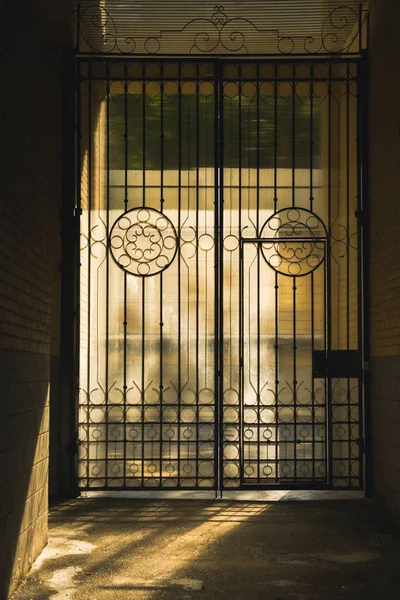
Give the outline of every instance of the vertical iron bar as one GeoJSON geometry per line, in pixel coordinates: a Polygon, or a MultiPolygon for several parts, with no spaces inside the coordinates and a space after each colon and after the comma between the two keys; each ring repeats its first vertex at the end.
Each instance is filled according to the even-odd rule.
{"type": "MultiPolygon", "coordinates": [[[[313,194],[313,184],[314,152],[314,97],[314,84],[313,80],[314,70],[314,66],[312,62],[310,65],[310,211],[313,212],[313,203],[314,199],[313,194]]],[[[315,384],[313,374],[311,372],[311,394],[312,416],[312,423],[311,427],[312,431],[312,439],[311,443],[312,453],[312,480],[315,481],[315,451],[316,447],[315,436],[315,384]]],[[[315,297],[314,299],[315,290],[314,271],[311,275],[311,356],[314,356],[315,346],[315,297]]]]}
{"type": "Polygon", "coordinates": [[[182,115],[181,70],[182,66],[180,62],[177,63],[178,69],[178,241],[178,329],[178,410],[177,433],[178,455],[178,464],[177,483],[180,488],[181,459],[181,429],[180,425],[181,417],[182,382],[181,361],[181,316],[182,312],[181,301],[181,245],[180,241],[181,237],[181,214],[182,192],[182,115]]]}
{"type": "Polygon", "coordinates": [[[277,212],[277,204],[278,200],[277,195],[277,185],[278,163],[278,156],[277,152],[278,144],[278,63],[275,63],[274,68],[274,140],[273,144],[274,148],[274,213],[277,212]]]}
{"type": "MultiPolygon", "coordinates": [[[[205,376],[204,387],[206,391],[210,385],[208,372],[209,364],[209,329],[208,325],[209,313],[209,292],[208,288],[209,284],[209,254],[207,250],[205,257],[205,275],[204,279],[205,293],[204,302],[205,306],[204,325],[205,323],[204,336],[205,341],[204,346],[204,368],[205,376]]],[[[204,156],[202,160],[204,172],[204,194],[203,198],[204,206],[205,233],[208,233],[209,228],[208,211],[208,165],[206,157],[207,157],[208,143],[208,130],[207,123],[209,118],[208,103],[208,97],[206,97],[204,101],[205,103],[203,121],[204,139],[202,139],[204,156]]],[[[199,84],[199,94],[200,92],[200,88],[201,84],[199,84]]],[[[215,422],[215,418],[214,416],[213,422],[215,422]]]]}
{"type": "MultiPolygon", "coordinates": [[[[145,454],[145,380],[145,345],[146,325],[145,321],[146,285],[146,278],[142,276],[142,355],[141,378],[141,391],[142,413],[142,434],[141,447],[142,453],[141,457],[142,461],[142,487],[144,484],[145,454]]],[[[142,173],[142,190],[143,206],[146,206],[146,82],[145,75],[146,63],[142,62],[142,91],[143,95],[142,100],[142,121],[143,141],[142,148],[143,152],[142,173]]]]}
{"type": "MultiPolygon", "coordinates": [[[[160,382],[159,386],[160,416],[160,446],[159,444],[160,452],[159,460],[160,458],[160,486],[162,489],[163,475],[163,405],[163,395],[164,391],[163,380],[163,271],[160,274],[160,299],[159,316],[160,338],[160,354],[159,358],[160,364],[160,382]]],[[[160,212],[163,213],[164,197],[164,92],[163,69],[163,61],[160,65],[161,80],[160,85],[160,212]]]]}
{"type": "MultiPolygon", "coordinates": [[[[76,71],[78,82],[76,101],[76,138],[75,142],[76,150],[76,165],[75,182],[76,188],[75,215],[72,211],[69,202],[65,202],[67,195],[63,188],[62,233],[62,293],[61,308],[65,309],[66,297],[65,289],[68,283],[72,286],[69,292],[71,300],[75,291],[76,323],[75,367],[76,373],[77,396],[75,396],[75,403],[76,407],[74,414],[79,416],[79,408],[80,400],[79,393],[81,380],[80,375],[80,335],[81,313],[80,288],[81,268],[80,244],[79,244],[81,229],[80,225],[82,182],[82,154],[81,150],[82,142],[82,110],[81,87],[82,83],[81,74],[81,61],[77,60],[76,71]],[[68,237],[71,249],[75,249],[76,255],[72,264],[75,271],[75,290],[73,280],[69,282],[66,271],[68,261],[64,260],[68,237]],[[71,219],[74,224],[71,228],[70,235],[66,235],[67,223],[71,219]],[[74,240],[74,230],[75,226],[77,230],[74,240]]],[[[60,358],[61,364],[63,364],[64,353],[68,356],[65,326],[61,323],[60,329],[61,333],[60,358]]],[[[89,487],[89,462],[87,462],[86,487],[89,487]]],[[[87,436],[87,443],[89,449],[89,430],[87,436]]],[[[90,260],[90,245],[88,251],[88,260],[90,260]]],[[[62,370],[60,376],[60,383],[62,387],[62,370]]],[[[59,436],[60,444],[62,438],[60,430],[59,436]]],[[[62,463],[56,466],[62,470],[62,463]]],[[[78,473],[76,468],[75,477],[77,478],[78,473]]],[[[79,425],[79,419],[76,419],[76,424],[79,425]]],[[[90,306],[88,298],[88,311],[90,306]]],[[[60,486],[59,493],[63,491],[60,486]]],[[[70,130],[70,122],[67,126],[70,130]]],[[[72,342],[71,351],[74,346],[72,342]]],[[[50,497],[53,495],[50,490],[50,497]]],[[[89,390],[85,391],[89,394],[89,390]]]]}
{"type": "Polygon", "coordinates": [[[80,1],[77,2],[76,11],[77,15],[76,24],[76,51],[78,55],[80,52],[80,38],[81,18],[80,1]]]}
{"type": "Polygon", "coordinates": [[[297,286],[297,279],[295,276],[293,279],[293,396],[294,412],[293,439],[294,461],[294,478],[297,482],[297,442],[296,444],[297,436],[297,366],[296,362],[297,354],[297,333],[296,320],[297,300],[296,296],[297,286]]]}
{"type": "Polygon", "coordinates": [[[223,253],[224,201],[224,119],[224,101],[223,66],[220,60],[218,62],[219,94],[220,101],[219,104],[219,158],[218,162],[219,182],[218,209],[218,215],[219,219],[218,228],[218,242],[219,246],[218,263],[218,271],[219,279],[218,284],[219,306],[219,354],[218,358],[219,368],[218,401],[219,423],[219,486],[221,491],[223,484],[223,459],[223,412],[222,408],[224,372],[223,368],[224,346],[224,337],[223,330],[224,316],[223,312],[224,306],[223,281],[224,277],[223,266],[223,253]]]}
{"type": "MultiPolygon", "coordinates": [[[[187,133],[187,170],[188,194],[187,215],[187,219],[189,218],[190,212],[191,184],[190,175],[192,155],[191,148],[191,109],[189,98],[186,102],[187,108],[187,117],[186,121],[187,133]]],[[[186,350],[187,354],[187,380],[190,381],[190,377],[192,362],[190,359],[191,347],[191,342],[190,338],[191,330],[190,310],[191,298],[191,291],[190,293],[191,286],[190,277],[191,273],[190,268],[188,265],[187,278],[186,300],[187,312],[187,346],[186,350]]],[[[190,440],[188,438],[186,449],[186,462],[189,460],[191,444],[190,440]]],[[[186,475],[183,475],[183,483],[186,484],[185,479],[186,475]]],[[[197,242],[197,232],[195,229],[195,239],[197,242]]],[[[195,395],[195,406],[197,402],[196,392],[195,395]]],[[[198,249],[196,245],[195,252],[197,253],[198,249]]],[[[197,439],[193,442],[197,445],[197,439]]]]}
{"type": "Polygon", "coordinates": [[[199,187],[200,183],[199,172],[200,146],[199,142],[200,136],[200,126],[199,113],[200,109],[199,102],[199,64],[196,62],[196,247],[196,333],[196,457],[195,464],[196,472],[195,476],[196,486],[198,488],[199,476],[199,409],[200,399],[199,394],[200,390],[199,385],[199,334],[200,322],[199,315],[200,305],[199,282],[199,204],[200,200],[199,187]]]}
{"type": "Polygon", "coordinates": [[[218,290],[219,292],[218,267],[219,254],[218,237],[218,214],[219,192],[218,188],[219,178],[219,172],[218,168],[219,162],[219,99],[218,76],[218,60],[213,64],[214,72],[214,237],[215,241],[214,252],[214,391],[215,395],[214,406],[215,413],[214,422],[214,488],[217,495],[221,487],[219,469],[219,398],[218,363],[218,342],[219,320],[218,315],[219,307],[218,290]]]}
{"type": "MultiPolygon", "coordinates": [[[[315,418],[315,386],[313,373],[311,373],[311,394],[312,416],[312,439],[311,443],[312,451],[312,480],[315,481],[315,451],[316,447],[315,434],[315,427],[316,423],[315,418]]],[[[311,338],[312,352],[311,356],[313,357],[315,348],[315,300],[314,295],[315,291],[314,280],[314,272],[311,272],[311,338]]]]}
{"type": "MultiPolygon", "coordinates": [[[[279,478],[279,415],[278,411],[279,401],[279,276],[277,271],[275,271],[275,348],[274,346],[275,354],[275,480],[278,484],[279,478]]],[[[274,72],[274,213],[276,213],[278,200],[277,196],[278,158],[278,63],[275,63],[274,72]]]]}
{"type": "MultiPolygon", "coordinates": [[[[261,343],[260,337],[261,333],[260,323],[261,305],[260,284],[261,280],[260,273],[260,245],[258,242],[257,247],[257,482],[260,483],[260,456],[261,452],[260,437],[260,407],[261,401],[260,397],[261,343]]],[[[259,79],[259,65],[257,62],[256,69],[257,76],[256,83],[256,232],[256,236],[259,237],[260,233],[260,156],[260,133],[259,129],[260,115],[260,103],[259,92],[260,88],[259,79]]]]}
{"type": "Polygon", "coordinates": [[[244,465],[245,451],[244,446],[245,442],[244,431],[244,378],[244,325],[245,321],[244,310],[244,245],[241,238],[239,240],[239,284],[240,288],[239,292],[240,314],[239,332],[240,338],[240,361],[241,385],[239,389],[239,399],[240,403],[239,407],[240,419],[239,431],[240,461],[239,470],[240,468],[240,485],[242,485],[244,478],[244,465]]]}
{"type": "Polygon", "coordinates": [[[314,199],[313,194],[313,183],[314,155],[314,92],[314,83],[313,79],[314,73],[314,66],[312,62],[310,65],[310,199],[310,211],[313,212],[313,203],[314,199]]]}
{"type": "Polygon", "coordinates": [[[220,96],[219,81],[219,63],[217,59],[213,65],[214,69],[214,228],[215,248],[214,255],[215,259],[214,298],[214,370],[215,378],[214,382],[215,396],[215,400],[214,404],[215,414],[214,452],[215,466],[214,478],[216,495],[220,492],[222,486],[221,481],[219,443],[220,445],[220,426],[219,373],[219,242],[218,232],[219,224],[219,172],[220,144],[219,117],[220,119],[219,107],[224,99],[220,96]]]}
{"type": "MultiPolygon", "coordinates": [[[[91,329],[91,254],[91,223],[92,201],[92,131],[91,127],[92,123],[92,66],[90,62],[88,64],[88,204],[87,208],[88,216],[88,275],[87,298],[87,327],[88,331],[87,340],[87,412],[88,441],[87,458],[87,465],[88,481],[89,483],[90,463],[90,399],[90,387],[91,347],[91,337],[90,333],[91,329]]],[[[96,455],[98,446],[96,442],[96,455]]]]}
{"type": "Polygon", "coordinates": [[[279,414],[278,410],[279,406],[279,276],[277,271],[275,271],[275,283],[274,287],[275,293],[275,366],[275,441],[275,480],[277,484],[280,478],[279,467],[279,454],[280,450],[279,443],[279,414]]]}
{"type": "MultiPolygon", "coordinates": [[[[81,134],[80,61],[76,62],[72,52],[68,49],[64,55],[63,122],[63,164],[61,252],[62,261],[61,270],[61,313],[63,317],[60,329],[60,377],[61,401],[66,396],[67,403],[61,402],[67,409],[68,430],[60,425],[64,423],[65,413],[60,409],[57,414],[54,410],[50,428],[54,433],[54,417],[59,417],[57,431],[59,444],[62,445],[65,439],[73,444],[78,444],[79,438],[78,430],[79,418],[79,396],[77,402],[76,391],[79,395],[80,372],[79,358],[80,346],[80,314],[81,310],[80,293],[80,239],[81,225],[80,221],[81,209],[81,134]],[[79,192],[73,187],[79,182],[79,192]],[[73,126],[76,118],[77,133],[73,126]],[[79,78],[79,86],[77,86],[77,74],[79,78]]],[[[60,453],[56,458],[56,464],[59,470],[66,475],[58,488],[59,495],[65,497],[73,497],[77,496],[78,456],[68,457],[60,453]]],[[[50,497],[54,495],[50,489],[50,497]]]]}
{"type": "Polygon", "coordinates": [[[292,158],[292,206],[295,207],[295,164],[296,142],[296,124],[295,120],[296,104],[296,93],[295,70],[295,64],[292,64],[293,73],[292,80],[292,158]]]}
{"type": "MultiPolygon", "coordinates": [[[[297,404],[297,366],[296,362],[297,358],[297,342],[296,337],[297,333],[296,328],[296,302],[297,280],[295,276],[293,279],[293,402],[294,406],[293,441],[294,475],[294,480],[297,481],[297,404]]],[[[296,89],[295,72],[296,74],[295,63],[292,66],[293,71],[292,92],[293,96],[292,101],[293,102],[292,107],[292,205],[295,206],[296,172],[296,89]]]]}
{"type": "MultiPolygon", "coordinates": [[[[331,350],[332,336],[332,325],[331,306],[332,302],[331,269],[331,214],[332,192],[332,96],[332,64],[328,63],[329,74],[328,83],[328,232],[327,255],[327,312],[325,350],[329,356],[331,350]]],[[[332,430],[332,384],[331,377],[326,374],[326,388],[327,394],[325,394],[326,400],[326,419],[327,429],[326,434],[327,442],[326,446],[327,460],[328,486],[333,486],[333,453],[332,430]]]]}
{"type": "MultiPolygon", "coordinates": [[[[105,376],[106,426],[106,471],[105,482],[107,488],[108,486],[108,455],[109,409],[109,292],[110,288],[109,275],[110,270],[109,261],[109,254],[107,251],[106,256],[106,341],[105,376]]],[[[107,60],[106,65],[106,146],[106,229],[108,237],[110,226],[110,105],[110,92],[109,69],[109,63],[107,60]]]]}
{"type": "MultiPolygon", "coordinates": [[[[350,350],[350,253],[351,251],[349,230],[350,226],[350,92],[349,75],[350,63],[345,63],[347,76],[346,74],[346,242],[347,246],[346,261],[346,349],[350,350]]],[[[350,489],[352,477],[351,474],[351,393],[350,395],[351,386],[350,379],[347,377],[347,392],[348,414],[347,424],[348,430],[348,483],[350,489]]]]}
{"type": "MultiPolygon", "coordinates": [[[[239,469],[240,482],[243,483],[244,473],[244,459],[245,455],[244,446],[245,442],[244,433],[244,390],[245,386],[244,377],[244,280],[244,248],[241,242],[242,236],[242,65],[238,64],[238,71],[239,78],[238,87],[238,168],[239,172],[238,177],[238,190],[239,228],[238,232],[239,250],[239,263],[240,279],[239,283],[240,287],[239,294],[240,313],[241,325],[239,325],[240,345],[240,372],[241,382],[239,382],[239,405],[238,409],[239,415],[239,458],[240,462],[239,469]]],[[[234,165],[232,160],[231,167],[234,165]]]]}
{"type": "MultiPolygon", "coordinates": [[[[324,347],[325,355],[327,356],[330,316],[331,309],[330,308],[330,256],[331,250],[330,239],[329,236],[325,245],[325,260],[323,265],[324,269],[324,347]]],[[[329,410],[330,404],[329,397],[330,391],[328,374],[325,372],[324,390],[325,394],[325,464],[326,482],[329,488],[332,486],[331,475],[332,469],[330,465],[332,451],[329,448],[331,437],[329,433],[329,423],[330,425],[329,410]]]]}
{"type": "MultiPolygon", "coordinates": [[[[126,487],[126,474],[127,452],[126,418],[127,414],[127,274],[124,270],[124,299],[123,328],[124,334],[123,345],[123,396],[124,408],[123,412],[124,418],[123,417],[124,430],[123,441],[124,445],[123,458],[124,487],[126,487]]],[[[125,179],[124,184],[125,188],[124,209],[126,213],[128,206],[128,145],[128,94],[127,71],[127,64],[125,61],[124,66],[124,134],[125,174],[125,179]]]]}
{"type": "MultiPolygon", "coordinates": [[[[332,310],[331,295],[331,241],[328,236],[325,250],[326,262],[324,265],[324,348],[327,357],[329,355],[331,340],[331,314],[332,310]]],[[[325,450],[326,456],[326,463],[327,483],[329,488],[333,487],[333,453],[332,430],[332,385],[331,378],[326,370],[325,375],[325,407],[326,413],[325,417],[326,425],[326,446],[325,450]]]]}
{"type": "Polygon", "coordinates": [[[360,478],[367,497],[372,495],[372,443],[371,420],[370,391],[371,380],[370,367],[370,299],[369,292],[370,278],[369,269],[370,247],[369,179],[368,181],[369,165],[368,140],[369,126],[368,116],[369,112],[368,97],[368,48],[357,66],[357,100],[358,104],[357,135],[357,174],[358,209],[362,217],[357,229],[358,253],[358,290],[362,297],[362,307],[359,311],[358,320],[358,344],[363,356],[362,375],[359,381],[360,431],[360,437],[365,449],[365,455],[361,454],[360,467],[360,478]]]}

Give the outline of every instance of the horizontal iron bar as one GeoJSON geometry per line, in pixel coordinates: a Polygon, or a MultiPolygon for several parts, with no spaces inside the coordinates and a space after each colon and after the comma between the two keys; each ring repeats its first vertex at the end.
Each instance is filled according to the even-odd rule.
{"type": "Polygon", "coordinates": [[[279,237],[275,238],[242,238],[239,243],[265,243],[288,242],[322,242],[326,243],[328,241],[326,237],[306,237],[302,238],[294,237],[279,237]]]}
{"type": "Polygon", "coordinates": [[[159,486],[155,487],[140,487],[130,488],[118,486],[114,487],[109,487],[101,486],[94,488],[79,486],[77,489],[85,494],[95,494],[99,492],[122,492],[135,494],[136,493],[141,494],[157,492],[157,494],[168,493],[172,495],[181,493],[190,494],[196,494],[204,492],[211,492],[220,491],[232,493],[237,493],[249,491],[294,491],[298,492],[302,490],[307,491],[328,491],[332,493],[343,491],[361,491],[361,486],[333,486],[325,484],[306,484],[299,482],[284,483],[256,484],[253,483],[249,484],[242,482],[240,487],[225,486],[218,490],[214,487],[206,487],[190,488],[186,487],[163,488],[159,486]]]}
{"type": "Polygon", "coordinates": [[[320,62],[324,63],[329,62],[353,62],[362,58],[361,52],[350,53],[346,53],[346,58],[339,54],[327,54],[321,55],[311,54],[307,55],[301,54],[295,55],[269,54],[264,57],[257,54],[235,54],[235,58],[225,57],[216,55],[198,58],[192,55],[178,54],[157,55],[157,57],[146,54],[115,54],[110,53],[106,54],[78,52],[75,57],[78,59],[89,59],[91,61],[103,62],[107,60],[114,61],[121,61],[128,60],[131,62],[138,61],[143,62],[176,62],[177,59],[181,62],[186,64],[187,62],[200,63],[210,62],[237,63],[237,59],[247,62],[262,64],[269,62],[284,62],[289,63],[320,62]]]}
{"type": "MultiPolygon", "coordinates": [[[[332,76],[326,75],[325,77],[313,75],[312,80],[313,84],[321,82],[348,82],[357,81],[357,76],[332,76]]],[[[144,76],[145,82],[171,82],[178,83],[178,76],[144,76]]],[[[186,76],[181,78],[181,84],[189,81],[193,83],[195,79],[200,82],[215,82],[215,75],[198,76],[200,77],[186,76]]],[[[275,76],[271,75],[270,77],[250,78],[243,78],[241,83],[275,83],[275,76]]],[[[100,76],[81,75],[78,81],[99,81],[105,83],[105,78],[100,76]]],[[[276,77],[278,84],[285,83],[293,84],[293,77],[276,77]]],[[[132,82],[143,82],[143,75],[136,76],[127,76],[127,81],[132,82]]],[[[121,82],[125,81],[125,76],[111,76],[107,79],[111,82],[121,82]]],[[[295,83],[310,83],[311,77],[296,77],[295,83]]],[[[227,83],[238,83],[238,77],[226,77],[222,80],[227,83]]]]}

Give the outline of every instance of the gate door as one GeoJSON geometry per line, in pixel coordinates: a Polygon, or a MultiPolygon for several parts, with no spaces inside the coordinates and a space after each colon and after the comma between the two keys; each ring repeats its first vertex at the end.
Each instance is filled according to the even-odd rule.
{"type": "Polygon", "coordinates": [[[222,489],[247,487],[318,487],[357,488],[361,486],[361,407],[360,364],[361,333],[358,295],[361,288],[358,221],[357,64],[349,60],[322,62],[188,60],[84,59],[78,59],[78,191],[81,220],[79,315],[79,446],[78,475],[80,489],[222,489]]]}
{"type": "Polygon", "coordinates": [[[81,123],[82,219],[80,380],[81,384],[80,418],[81,444],[80,476],[83,487],[118,488],[156,487],[169,488],[216,488],[216,304],[215,233],[216,173],[214,157],[216,142],[216,85],[214,63],[140,62],[113,61],[81,64],[81,123]]]}

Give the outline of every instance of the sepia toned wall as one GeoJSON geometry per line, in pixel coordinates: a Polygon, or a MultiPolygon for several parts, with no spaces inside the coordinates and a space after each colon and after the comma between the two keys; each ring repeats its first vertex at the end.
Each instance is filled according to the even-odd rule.
{"type": "Polygon", "coordinates": [[[0,270],[1,274],[0,321],[0,598],[7,598],[27,572],[47,542],[50,376],[50,354],[59,352],[60,290],[60,219],[62,184],[62,99],[64,50],[71,45],[70,25],[72,14],[72,3],[67,0],[59,0],[55,11],[54,2],[24,3],[22,12],[20,4],[9,3],[2,13],[3,22],[2,71],[6,86],[0,100],[3,145],[0,232],[0,270]],[[15,35],[14,23],[18,23],[18,36],[15,35]]]}
{"type": "Polygon", "coordinates": [[[400,4],[395,0],[375,1],[371,3],[369,63],[369,143],[370,247],[370,314],[371,376],[372,383],[370,415],[372,443],[372,482],[374,495],[399,521],[400,517],[400,346],[400,241],[398,223],[400,215],[400,172],[399,168],[400,154],[400,139],[399,135],[400,107],[398,100],[400,91],[400,79],[399,70],[390,68],[400,60],[400,46],[396,28],[400,17],[400,4]]]}

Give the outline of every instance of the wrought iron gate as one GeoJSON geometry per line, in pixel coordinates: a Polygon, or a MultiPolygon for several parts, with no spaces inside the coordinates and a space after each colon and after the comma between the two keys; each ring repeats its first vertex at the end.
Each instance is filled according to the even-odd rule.
{"type": "Polygon", "coordinates": [[[196,489],[282,487],[357,489],[362,486],[361,289],[359,212],[360,206],[360,158],[357,61],[349,59],[305,61],[130,59],[78,59],[78,165],[81,226],[79,329],[79,484],[82,489],[196,489]]]}

